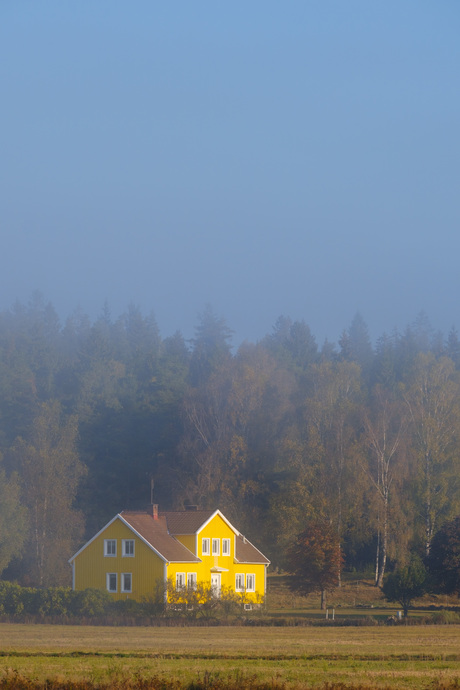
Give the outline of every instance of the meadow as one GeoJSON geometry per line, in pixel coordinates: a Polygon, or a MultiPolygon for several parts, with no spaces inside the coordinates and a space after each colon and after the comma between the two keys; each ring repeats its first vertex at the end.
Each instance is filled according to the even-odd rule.
{"type": "Polygon", "coordinates": [[[301,688],[460,688],[460,625],[431,626],[299,627],[115,627],[10,624],[2,623],[0,627],[0,687],[55,687],[65,687],[69,682],[82,683],[77,687],[150,688],[283,688],[290,690],[301,688]],[[15,685],[18,679],[28,683],[15,685]]]}

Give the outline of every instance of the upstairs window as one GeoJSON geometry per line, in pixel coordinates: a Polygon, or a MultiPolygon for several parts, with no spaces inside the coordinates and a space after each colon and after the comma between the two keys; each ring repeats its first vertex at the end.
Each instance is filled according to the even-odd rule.
{"type": "Polygon", "coordinates": [[[117,574],[115,573],[107,573],[106,576],[106,586],[108,591],[112,593],[116,593],[117,591],[117,574]]]}
{"type": "Polygon", "coordinates": [[[117,554],[117,543],[115,539],[105,539],[104,542],[104,556],[115,557],[117,554]]]}
{"type": "Polygon", "coordinates": [[[203,538],[202,541],[202,555],[209,555],[210,553],[210,539],[208,538],[203,538]]]}
{"type": "Polygon", "coordinates": [[[134,540],[132,539],[125,539],[123,540],[122,541],[122,555],[125,557],[134,557],[134,540]]]}
{"type": "Polygon", "coordinates": [[[231,542],[231,540],[226,538],[222,540],[222,555],[225,556],[230,556],[231,542]]]}
{"type": "Polygon", "coordinates": [[[220,554],[220,539],[214,539],[213,537],[212,542],[212,555],[217,556],[221,555],[220,554]]]}

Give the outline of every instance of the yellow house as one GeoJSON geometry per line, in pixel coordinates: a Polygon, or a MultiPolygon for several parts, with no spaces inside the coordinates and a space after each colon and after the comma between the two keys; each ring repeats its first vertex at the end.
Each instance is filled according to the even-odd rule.
{"type": "Polygon", "coordinates": [[[210,585],[217,597],[223,588],[246,594],[244,598],[247,603],[256,603],[266,594],[266,571],[270,561],[234,527],[219,510],[209,511],[190,509],[184,511],[160,512],[155,504],[146,512],[124,511],[117,515],[78,551],[69,561],[72,567],[74,591],[88,588],[105,589],[116,599],[130,598],[140,600],[151,597],[158,589],[158,585],[172,581],[177,590],[193,589],[200,583],[210,585]]]}

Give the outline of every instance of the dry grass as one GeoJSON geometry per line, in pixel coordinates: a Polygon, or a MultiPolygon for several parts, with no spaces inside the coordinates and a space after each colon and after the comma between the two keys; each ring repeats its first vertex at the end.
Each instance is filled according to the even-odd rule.
{"type": "MultiPolygon", "coordinates": [[[[356,616],[361,615],[374,615],[389,616],[394,614],[400,607],[395,603],[387,603],[380,589],[374,586],[373,581],[369,579],[353,578],[349,576],[341,586],[328,595],[328,609],[334,608],[338,615],[356,616]]],[[[301,596],[291,592],[288,586],[289,576],[272,574],[268,579],[268,612],[272,615],[294,614],[315,617],[324,615],[319,611],[320,597],[318,593],[314,593],[307,596],[301,596]]],[[[457,596],[435,595],[427,595],[422,598],[414,601],[415,610],[410,615],[417,615],[418,611],[425,613],[429,607],[460,607],[460,601],[457,596]]]]}
{"type": "MultiPolygon", "coordinates": [[[[104,690],[110,688],[121,690],[184,690],[252,688],[256,690],[298,690],[302,688],[354,689],[397,688],[441,690],[460,689],[460,626],[328,627],[115,627],[0,624],[0,690],[30,690],[66,688],[70,690],[104,690]]],[[[386,618],[398,609],[384,601],[380,591],[368,581],[356,580],[346,583],[329,598],[329,608],[336,608],[336,617],[369,616],[386,618]]],[[[271,576],[268,614],[272,617],[321,617],[318,594],[300,598],[290,592],[283,576],[271,576]]],[[[424,599],[418,605],[458,605],[458,600],[424,599]]]]}
{"type": "Polygon", "coordinates": [[[69,681],[84,681],[93,687],[107,682],[114,687],[127,687],[136,679],[176,680],[181,687],[200,682],[202,687],[257,687],[268,683],[274,688],[323,687],[325,682],[363,688],[420,688],[451,687],[460,680],[460,626],[337,628],[117,628],[1,624],[0,629],[0,665],[5,678],[16,671],[29,679],[33,678],[42,683],[48,678],[60,681],[62,686],[69,681]]]}

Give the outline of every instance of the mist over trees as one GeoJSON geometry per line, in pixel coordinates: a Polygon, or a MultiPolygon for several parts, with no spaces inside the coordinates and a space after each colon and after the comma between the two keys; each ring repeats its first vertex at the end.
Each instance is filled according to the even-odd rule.
{"type": "Polygon", "coordinates": [[[343,569],[372,571],[379,586],[389,569],[408,566],[414,554],[428,559],[437,534],[460,514],[460,343],[455,329],[445,336],[434,332],[423,314],[402,333],[383,334],[373,347],[363,317],[357,314],[336,345],[326,342],[320,348],[306,323],[281,316],[262,340],[232,348],[232,332],[224,319],[207,306],[198,317],[194,339],[186,342],[180,332],[162,338],[153,315],[144,315],[132,304],[121,317],[113,319],[107,306],[94,322],[78,310],[61,323],[52,305],[36,294],[28,305],[18,304],[0,313],[0,564],[2,577],[35,587],[71,583],[67,559],[112,517],[123,509],[144,509],[149,502],[151,477],[155,483],[155,500],[162,509],[182,508],[190,502],[204,508],[220,508],[270,559],[274,567],[288,568],[295,539],[315,523],[327,524],[337,546],[337,578],[343,569]]]}

